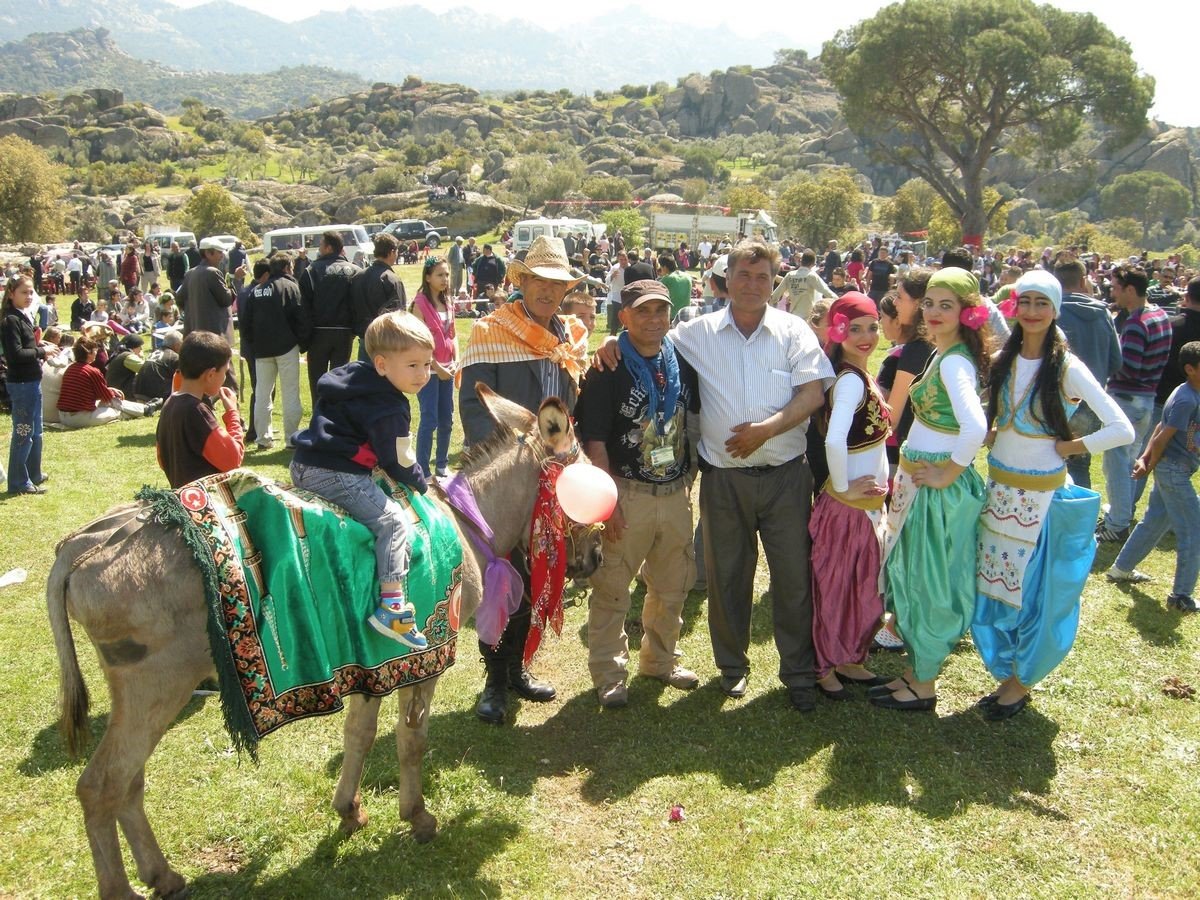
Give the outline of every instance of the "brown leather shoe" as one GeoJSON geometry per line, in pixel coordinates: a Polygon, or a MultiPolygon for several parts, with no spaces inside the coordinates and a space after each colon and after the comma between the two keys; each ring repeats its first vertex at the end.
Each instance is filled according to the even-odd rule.
{"type": "Polygon", "coordinates": [[[698,675],[689,669],[677,664],[672,669],[669,673],[660,674],[642,673],[644,676],[663,683],[678,690],[689,691],[698,687],[700,680],[698,675]]]}
{"type": "Polygon", "coordinates": [[[628,691],[624,682],[616,682],[597,689],[597,694],[601,707],[608,709],[619,708],[626,706],[628,701],[628,691]]]}

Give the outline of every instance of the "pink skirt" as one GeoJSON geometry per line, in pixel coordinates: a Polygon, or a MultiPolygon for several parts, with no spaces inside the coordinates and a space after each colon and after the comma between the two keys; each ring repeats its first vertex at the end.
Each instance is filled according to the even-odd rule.
{"type": "Polygon", "coordinates": [[[810,520],[813,617],[813,635],[818,677],[824,677],[834,666],[861,663],[866,660],[873,636],[878,629],[883,612],[883,601],[878,589],[881,553],[872,513],[848,506],[823,491],[816,502],[810,520]]]}

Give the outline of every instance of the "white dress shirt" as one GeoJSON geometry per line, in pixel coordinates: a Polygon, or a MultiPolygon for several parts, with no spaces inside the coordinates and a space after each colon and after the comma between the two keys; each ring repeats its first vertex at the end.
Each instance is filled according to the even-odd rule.
{"type": "Polygon", "coordinates": [[[699,451],[702,457],[716,467],[729,468],[781,465],[806,453],[806,421],[770,439],[747,458],[733,458],[725,448],[725,442],[733,435],[732,428],[739,424],[761,422],[778,412],[791,401],[798,387],[819,379],[824,392],[834,380],[833,368],[806,321],[767,306],[761,323],[748,338],[735,325],[729,305],[720,310],[677,325],[669,334],[676,347],[698,375],[701,402],[699,451]]]}

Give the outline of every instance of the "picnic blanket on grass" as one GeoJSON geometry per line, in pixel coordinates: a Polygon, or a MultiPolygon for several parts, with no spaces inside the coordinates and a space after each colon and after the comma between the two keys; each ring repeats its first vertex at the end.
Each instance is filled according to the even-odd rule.
{"type": "Polygon", "coordinates": [[[308,492],[278,485],[245,468],[200,479],[175,491],[143,488],[137,498],[150,504],[155,520],[179,528],[201,571],[209,607],[208,632],[220,683],[223,713],[233,744],[254,756],[258,739],[293,720],[340,711],[343,696],[353,693],[380,696],[440,674],[454,662],[459,619],[462,553],[454,525],[425,496],[398,488],[394,497],[411,517],[410,566],[405,589],[429,645],[424,651],[412,651],[366,625],[379,599],[373,537],[369,530],[333,505],[308,492]]]}

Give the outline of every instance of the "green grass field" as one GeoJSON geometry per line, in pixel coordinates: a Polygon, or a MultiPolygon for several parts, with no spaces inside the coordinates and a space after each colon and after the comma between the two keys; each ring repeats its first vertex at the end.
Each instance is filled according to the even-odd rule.
{"type": "MultiPolygon", "coordinates": [[[[634,678],[626,710],[600,711],[586,671],[586,600],[574,593],[561,640],[549,636],[533,669],[557,684],[557,702],[520,705],[514,726],[485,727],[472,714],[482,675],[471,628],[464,631],[457,664],[444,678],[433,710],[425,772],[426,801],[442,826],[433,844],[418,846],[397,819],[395,750],[386,726],[397,717],[394,703],[384,702],[385,725],[367,763],[363,791],[371,823],[355,837],[342,840],[329,805],[340,760],[340,717],[301,721],[263,741],[259,767],[231,752],[216,700],[192,700],[162,742],[147,768],[146,808],[169,860],[192,881],[194,898],[558,896],[587,897],[1194,897],[1200,894],[1200,704],[1163,693],[1167,677],[1198,685],[1199,621],[1165,609],[1174,556],[1170,537],[1143,565],[1156,582],[1122,591],[1095,574],[1084,593],[1081,631],[1072,655],[1034,694],[1033,706],[1008,723],[988,724],[972,708],[990,682],[967,639],[947,663],[936,715],[889,712],[857,702],[823,703],[813,715],[794,713],[777,681],[768,602],[757,602],[753,627],[751,691],[743,701],[727,701],[716,687],[702,593],[690,595],[680,649],[705,682],[690,695],[634,678]],[[685,807],[684,822],[667,822],[674,802],[685,807]]],[[[47,433],[45,452],[50,492],[42,497],[0,498],[0,573],[21,565],[30,573],[24,583],[0,590],[0,758],[0,897],[94,897],[93,871],[74,786],[84,763],[66,757],[56,732],[57,665],[46,617],[44,587],[57,539],[147,484],[166,485],[154,461],[154,419],[122,422],[92,431],[47,433]]],[[[91,646],[77,629],[80,657],[93,698],[93,730],[102,733],[109,704],[91,646]]],[[[246,464],[283,480],[289,453],[249,451],[246,464]]],[[[871,662],[884,673],[900,672],[902,657],[880,653],[871,662]]],[[[1093,572],[1109,566],[1117,547],[1101,546],[1093,572]]],[[[0,452],[6,456],[11,424],[0,419],[0,452]]],[[[635,647],[639,636],[637,596],[629,627],[635,647]]],[[[765,567],[760,567],[757,593],[767,590],[765,567]]]]}

